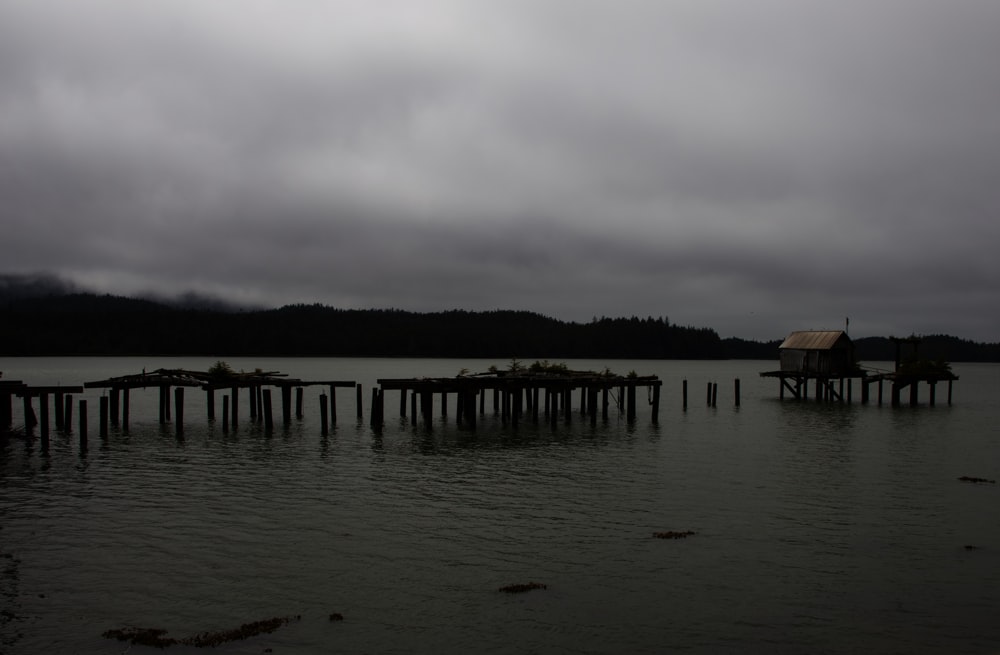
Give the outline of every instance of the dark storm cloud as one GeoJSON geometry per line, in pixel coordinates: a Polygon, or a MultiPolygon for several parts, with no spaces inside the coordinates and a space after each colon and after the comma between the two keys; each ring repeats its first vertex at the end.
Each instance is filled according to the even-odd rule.
{"type": "Polygon", "coordinates": [[[946,332],[983,340],[1000,340],[997,171],[1000,167],[1000,45],[994,37],[1000,6],[988,1],[761,2],[475,2],[176,2],[155,4],[105,0],[8,0],[0,3],[0,193],[4,233],[0,251],[5,272],[51,271],[110,292],[213,293],[241,302],[318,302],[355,307],[398,307],[418,310],[518,308],[578,321],[601,315],[663,315],[678,323],[714,327],[724,335],[775,339],[793,328],[838,327],[849,314],[854,334],[946,332]]]}

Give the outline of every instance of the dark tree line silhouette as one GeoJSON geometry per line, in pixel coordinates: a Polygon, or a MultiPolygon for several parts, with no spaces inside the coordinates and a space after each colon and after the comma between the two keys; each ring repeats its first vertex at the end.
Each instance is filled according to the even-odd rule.
{"type": "MultiPolygon", "coordinates": [[[[176,307],[149,300],[83,293],[0,299],[0,355],[234,355],[456,357],[695,359],[777,359],[780,340],[760,342],[731,338],[722,340],[713,329],[674,325],[665,317],[595,318],[589,323],[564,322],[528,311],[455,311],[420,313],[398,310],[347,310],[318,305],[290,305],[278,309],[234,311],[176,307]]],[[[945,336],[924,337],[920,353],[923,357],[956,361],[1000,361],[1000,344],[980,344],[945,336]]],[[[896,348],[889,339],[878,337],[855,340],[860,360],[893,360],[896,348]]]]}

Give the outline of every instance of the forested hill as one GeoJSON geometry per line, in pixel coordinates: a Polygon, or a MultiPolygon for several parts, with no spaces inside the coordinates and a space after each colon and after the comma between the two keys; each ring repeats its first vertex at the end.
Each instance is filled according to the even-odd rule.
{"type": "MultiPolygon", "coordinates": [[[[722,340],[713,329],[673,325],[666,318],[596,318],[588,323],[570,323],[523,311],[510,311],[417,313],[398,310],[342,310],[319,305],[294,305],[271,310],[228,311],[208,308],[182,308],[148,300],[82,293],[0,300],[0,355],[205,355],[494,357],[527,359],[584,358],[698,359],[743,358],[777,360],[779,340],[763,343],[733,338],[722,340]]],[[[977,344],[952,337],[926,337],[920,355],[952,361],[1000,361],[1000,344],[977,344]]],[[[857,339],[859,359],[871,361],[893,360],[893,343],[883,338],[857,339]]]]}
{"type": "Polygon", "coordinates": [[[290,305],[279,309],[238,312],[175,308],[147,300],[84,294],[10,300],[0,305],[0,355],[68,354],[107,355],[127,354],[377,356],[564,358],[718,358],[727,356],[717,333],[711,329],[676,326],[661,318],[596,319],[588,324],[569,323],[522,311],[416,313],[397,310],[343,310],[317,305],[290,305]]]}

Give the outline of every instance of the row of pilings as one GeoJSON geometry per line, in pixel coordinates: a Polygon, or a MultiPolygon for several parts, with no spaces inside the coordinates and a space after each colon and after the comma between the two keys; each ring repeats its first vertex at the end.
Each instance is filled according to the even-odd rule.
{"type": "Polygon", "coordinates": [[[919,398],[919,386],[921,382],[928,386],[928,404],[935,407],[937,400],[937,384],[947,382],[946,403],[951,406],[953,395],[953,384],[960,378],[952,373],[909,374],[893,372],[871,374],[863,369],[839,374],[826,374],[814,372],[790,371],[763,371],[760,376],[780,379],[779,398],[783,400],[787,394],[798,401],[810,398],[810,383],[812,383],[812,394],[817,401],[853,402],[853,382],[856,378],[860,384],[862,405],[871,402],[872,386],[876,386],[878,406],[884,403],[884,384],[889,383],[889,402],[894,407],[901,407],[904,390],[908,392],[909,406],[917,406],[919,398]]]}
{"type": "Polygon", "coordinates": [[[373,429],[379,429],[385,425],[386,397],[387,391],[398,395],[399,416],[406,419],[408,411],[412,425],[417,425],[420,419],[428,426],[432,425],[436,396],[439,401],[440,416],[447,417],[449,412],[449,397],[454,396],[456,424],[462,428],[475,429],[478,416],[485,415],[486,398],[492,395],[492,407],[504,425],[516,426],[524,420],[537,424],[545,420],[554,426],[562,422],[571,422],[574,412],[574,395],[578,393],[578,412],[595,424],[599,417],[608,421],[612,403],[628,422],[637,419],[637,395],[640,389],[646,392],[653,424],[658,422],[662,382],[656,376],[570,375],[493,374],[439,378],[379,379],[372,395],[370,424],[373,429]]]}
{"type": "MultiPolygon", "coordinates": [[[[250,422],[260,422],[267,431],[274,426],[272,398],[280,397],[282,423],[287,426],[293,418],[303,417],[304,386],[324,385],[330,392],[319,394],[321,430],[324,435],[337,420],[337,388],[350,387],[355,391],[358,422],[362,421],[362,386],[352,381],[303,381],[271,372],[216,379],[199,372],[160,369],[153,372],[89,382],[81,386],[33,387],[20,382],[3,381],[0,385],[0,431],[11,427],[13,396],[23,398],[25,429],[40,427],[43,450],[47,450],[50,427],[50,398],[55,406],[55,429],[71,433],[73,408],[78,406],[80,445],[85,450],[88,436],[87,400],[81,398],[75,406],[73,394],[83,393],[85,389],[100,389],[98,428],[103,439],[111,427],[128,433],[132,410],[131,392],[138,389],[157,389],[159,423],[171,424],[179,437],[184,434],[186,394],[196,390],[205,393],[205,410],[209,421],[220,421],[223,431],[238,429],[243,401],[249,405],[250,422]],[[39,414],[35,413],[31,400],[38,398],[39,414]],[[221,398],[221,412],[217,411],[218,392],[224,392],[221,398]]],[[[504,425],[518,425],[521,421],[568,423],[577,411],[596,423],[599,417],[607,421],[614,407],[616,417],[636,421],[640,397],[646,396],[654,425],[659,419],[661,381],[655,376],[622,376],[587,374],[547,375],[507,375],[500,373],[447,378],[381,379],[372,391],[371,426],[379,430],[385,425],[385,393],[398,391],[400,415],[418,423],[418,415],[429,425],[434,413],[435,397],[440,398],[440,416],[448,416],[449,395],[454,397],[456,422],[465,429],[475,429],[479,416],[485,416],[487,398],[492,395],[492,408],[504,425]]],[[[719,385],[708,383],[708,405],[714,405],[719,385]]],[[[687,408],[687,380],[683,384],[683,405],[687,408]]]]}
{"type": "MultiPolygon", "coordinates": [[[[50,430],[50,403],[54,408],[54,428],[67,433],[72,432],[74,407],[78,407],[80,446],[86,448],[88,426],[87,400],[81,398],[76,406],[73,397],[87,389],[100,389],[98,429],[101,437],[106,439],[110,427],[128,433],[131,416],[131,391],[154,388],[158,393],[158,418],[160,425],[172,424],[177,436],[184,435],[186,391],[205,392],[205,408],[208,421],[220,421],[223,431],[236,430],[241,419],[242,395],[249,407],[249,420],[271,430],[274,425],[273,397],[280,397],[282,425],[288,426],[293,418],[303,419],[304,387],[322,385],[330,391],[319,395],[321,433],[325,436],[338,419],[337,388],[353,388],[358,422],[363,420],[363,386],[352,381],[305,381],[272,374],[253,375],[227,380],[206,380],[204,374],[163,370],[86,383],[81,386],[30,386],[20,382],[0,382],[0,432],[12,425],[12,397],[22,397],[25,429],[40,428],[43,449],[47,449],[50,430]],[[37,415],[31,403],[36,397],[40,408],[37,415]],[[221,395],[221,412],[216,400],[219,391],[226,392],[221,395]]],[[[399,393],[399,415],[417,425],[421,416],[425,425],[431,425],[436,405],[442,418],[449,415],[449,398],[454,396],[456,423],[464,429],[475,429],[480,416],[486,416],[486,400],[492,396],[492,410],[505,426],[523,422],[571,423],[575,414],[587,417],[593,425],[612,416],[634,422],[638,414],[639,398],[645,395],[654,425],[658,423],[662,382],[655,376],[565,375],[499,375],[443,378],[380,379],[372,391],[369,426],[379,431],[385,424],[385,400],[387,392],[399,393]]],[[[718,397],[718,383],[707,383],[706,404],[714,408],[718,397]]],[[[681,396],[684,410],[688,405],[688,381],[683,379],[681,396]]],[[[740,406],[740,380],[734,380],[735,406],[740,406]]]]}

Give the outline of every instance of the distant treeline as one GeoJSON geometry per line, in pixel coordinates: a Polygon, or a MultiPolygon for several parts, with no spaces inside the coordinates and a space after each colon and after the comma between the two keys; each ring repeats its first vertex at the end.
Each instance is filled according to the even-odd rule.
{"type": "MultiPolygon", "coordinates": [[[[564,322],[526,311],[509,311],[416,313],[398,310],[346,310],[317,305],[294,305],[271,310],[233,311],[176,307],[148,300],[82,293],[0,299],[0,355],[191,355],[457,357],[494,357],[528,359],[613,358],[662,359],[777,359],[779,340],[764,343],[733,338],[722,340],[713,329],[673,325],[665,317],[595,318],[589,323],[564,322]]],[[[925,337],[920,354],[928,358],[955,361],[1000,361],[1000,344],[980,344],[944,336],[925,337]]],[[[867,338],[856,341],[861,360],[893,360],[896,346],[885,338],[867,338]]]]}

